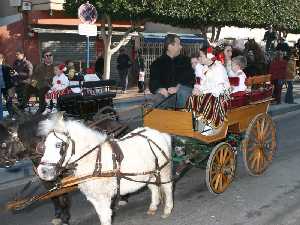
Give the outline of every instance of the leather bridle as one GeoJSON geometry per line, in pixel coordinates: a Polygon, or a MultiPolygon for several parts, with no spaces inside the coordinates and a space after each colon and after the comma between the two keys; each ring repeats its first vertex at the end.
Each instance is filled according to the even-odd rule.
{"type": "MultiPolygon", "coordinates": [[[[68,162],[75,153],[75,142],[70,136],[68,132],[63,132],[52,130],[48,133],[47,137],[48,136],[52,133],[53,133],[55,137],[61,141],[60,152],[61,158],[57,163],[53,163],[45,162],[41,161],[40,164],[43,165],[55,167],[57,175],[58,174],[59,174],[67,168],[69,164],[68,162]],[[63,166],[64,161],[65,163],[68,147],[69,149],[70,143],[72,146],[72,150],[70,159],[67,161],[65,166],[63,166]],[[58,134],[62,135],[66,137],[67,141],[64,140],[58,136],[58,134]]],[[[40,146],[39,146],[40,148],[42,147],[40,146]]]]}

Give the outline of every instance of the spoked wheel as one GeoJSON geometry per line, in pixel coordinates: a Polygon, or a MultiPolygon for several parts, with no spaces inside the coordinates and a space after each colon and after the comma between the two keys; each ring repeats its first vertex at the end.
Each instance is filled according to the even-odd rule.
{"type": "Polygon", "coordinates": [[[255,176],[261,175],[268,167],[272,161],[274,153],[276,149],[275,127],[271,117],[266,114],[258,114],[251,122],[248,127],[246,133],[243,143],[242,147],[243,153],[243,158],[244,164],[249,174],[255,176]]]}
{"type": "Polygon", "coordinates": [[[215,146],[213,150],[210,155],[206,168],[206,184],[210,192],[215,194],[219,194],[224,192],[228,187],[232,181],[233,181],[236,169],[236,155],[231,145],[227,143],[223,142],[215,146]]]}

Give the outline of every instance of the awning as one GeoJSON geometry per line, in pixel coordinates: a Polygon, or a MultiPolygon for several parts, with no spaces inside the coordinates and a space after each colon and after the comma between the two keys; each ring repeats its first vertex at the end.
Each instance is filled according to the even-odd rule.
{"type": "MultiPolygon", "coordinates": [[[[165,38],[165,36],[169,33],[150,33],[142,32],[139,34],[141,34],[144,40],[144,43],[163,43],[165,38]]],[[[187,44],[200,43],[204,43],[208,41],[204,38],[194,34],[175,34],[178,35],[180,37],[181,43],[187,44]]]]}
{"type": "MultiPolygon", "coordinates": [[[[78,29],[64,29],[46,28],[41,28],[36,27],[32,28],[32,31],[36,33],[41,33],[58,34],[79,34],[78,31],[78,29]]],[[[125,32],[119,31],[113,31],[112,34],[115,35],[119,35],[121,36],[125,34],[125,32]]],[[[135,32],[129,35],[130,37],[139,35],[135,32]]],[[[101,33],[100,29],[97,33],[99,36],[101,33]]]]}

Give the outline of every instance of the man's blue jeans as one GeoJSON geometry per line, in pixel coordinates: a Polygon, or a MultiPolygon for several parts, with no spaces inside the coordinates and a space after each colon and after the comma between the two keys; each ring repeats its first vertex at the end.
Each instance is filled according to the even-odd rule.
{"type": "Polygon", "coordinates": [[[181,85],[176,94],[173,95],[168,97],[168,100],[167,98],[160,94],[155,94],[152,99],[153,105],[154,107],[163,108],[184,108],[188,97],[192,94],[192,88],[190,87],[181,85]]]}
{"type": "Polygon", "coordinates": [[[287,80],[287,91],[285,97],[285,102],[290,104],[293,103],[294,103],[293,90],[293,81],[289,80],[288,82],[287,80]]]}
{"type": "Polygon", "coordinates": [[[186,104],[187,98],[192,95],[192,88],[187,86],[182,85],[179,88],[178,92],[177,90],[177,95],[176,108],[184,108],[186,104]]]}

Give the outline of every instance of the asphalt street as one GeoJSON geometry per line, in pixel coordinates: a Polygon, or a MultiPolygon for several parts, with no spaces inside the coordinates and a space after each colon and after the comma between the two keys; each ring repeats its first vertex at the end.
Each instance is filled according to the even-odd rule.
{"type": "MultiPolygon", "coordinates": [[[[173,212],[169,218],[165,219],[160,218],[161,208],[155,216],[151,216],[145,215],[150,201],[150,194],[147,189],[130,197],[128,205],[122,207],[115,212],[113,224],[118,225],[163,225],[276,225],[300,225],[300,177],[298,172],[300,168],[300,141],[299,137],[300,121],[300,112],[296,111],[279,116],[273,118],[276,124],[277,130],[278,149],[272,165],[262,176],[256,177],[249,176],[246,171],[242,161],[241,154],[239,154],[236,178],[227,191],[222,194],[217,196],[212,194],[207,190],[205,182],[205,171],[200,169],[193,169],[186,174],[176,185],[174,195],[175,206],[173,212]]],[[[48,201],[37,204],[17,213],[0,211],[1,225],[49,225],[53,215],[52,204],[48,201]]],[[[72,197],[71,222],[72,225],[93,225],[100,224],[93,208],[79,192],[75,192],[72,197]]],[[[4,190],[0,191],[0,206],[12,199],[22,186],[4,190]]],[[[37,191],[42,191],[41,188],[37,191]]]]}

